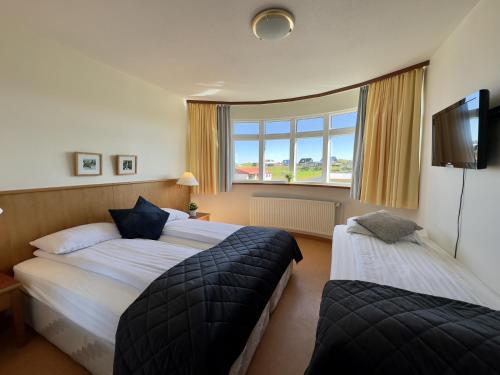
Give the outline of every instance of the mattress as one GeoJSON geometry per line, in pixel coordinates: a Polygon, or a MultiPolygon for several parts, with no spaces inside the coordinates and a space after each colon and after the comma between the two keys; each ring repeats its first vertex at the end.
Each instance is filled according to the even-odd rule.
{"type": "Polygon", "coordinates": [[[358,280],[396,287],[420,293],[449,298],[486,306],[495,309],[500,309],[500,297],[493,292],[459,262],[453,258],[429,239],[425,237],[423,245],[403,241],[392,244],[387,244],[377,238],[346,232],[347,225],[337,225],[334,230],[332,250],[331,280],[358,280]]]}

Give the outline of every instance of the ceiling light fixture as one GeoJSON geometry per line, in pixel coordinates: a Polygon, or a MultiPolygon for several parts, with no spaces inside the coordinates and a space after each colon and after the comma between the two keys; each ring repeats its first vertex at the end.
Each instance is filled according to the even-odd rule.
{"type": "Polygon", "coordinates": [[[261,40],[279,40],[288,36],[293,30],[295,21],[293,15],[287,10],[276,8],[272,8],[260,12],[252,19],[252,29],[255,36],[261,40]]]}

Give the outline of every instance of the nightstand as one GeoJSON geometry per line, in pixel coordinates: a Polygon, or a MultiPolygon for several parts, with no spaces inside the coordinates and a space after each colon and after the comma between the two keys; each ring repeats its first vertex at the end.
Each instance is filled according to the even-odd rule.
{"type": "Polygon", "coordinates": [[[210,221],[210,213],[198,212],[197,213],[195,217],[188,217],[191,219],[195,219],[199,220],[210,221]]]}
{"type": "Polygon", "coordinates": [[[2,311],[10,309],[13,317],[14,326],[16,337],[17,345],[20,346],[24,344],[26,339],[23,315],[22,297],[20,288],[21,284],[11,277],[3,273],[0,273],[0,311],[2,311]]]}

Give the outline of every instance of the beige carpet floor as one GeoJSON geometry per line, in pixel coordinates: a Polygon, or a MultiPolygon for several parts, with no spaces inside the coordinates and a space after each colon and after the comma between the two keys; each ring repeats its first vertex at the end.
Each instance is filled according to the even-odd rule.
{"type": "MultiPolygon", "coordinates": [[[[247,375],[278,374],[284,374],[288,375],[303,374],[308,363],[313,349],[322,288],[329,277],[331,254],[331,242],[299,237],[297,238],[305,259],[298,265],[294,265],[293,274],[277,308],[271,317],[268,327],[255,355],[247,375]]],[[[22,375],[29,374],[46,375],[61,374],[70,375],[89,374],[86,370],[76,363],[68,356],[37,334],[31,333],[28,343],[20,349],[16,347],[9,322],[2,319],[0,323],[0,374],[5,375],[15,374],[22,375]]]]}

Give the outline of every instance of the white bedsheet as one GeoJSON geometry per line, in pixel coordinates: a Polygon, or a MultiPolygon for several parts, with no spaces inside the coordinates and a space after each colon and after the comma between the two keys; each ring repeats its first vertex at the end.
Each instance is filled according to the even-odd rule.
{"type": "Polygon", "coordinates": [[[356,234],[346,233],[346,225],[337,225],[334,230],[331,275],[331,279],[367,281],[400,288],[412,291],[455,299],[486,306],[495,309],[500,309],[500,298],[460,263],[447,254],[429,239],[425,239],[425,247],[409,242],[399,242],[395,244],[387,244],[375,238],[356,234]]]}
{"type": "Polygon", "coordinates": [[[198,220],[186,219],[188,220],[176,220],[171,222],[167,222],[163,231],[163,236],[169,236],[196,241],[203,242],[215,245],[242,227],[243,226],[217,222],[213,222],[198,220]]]}
{"type": "Polygon", "coordinates": [[[205,250],[210,248],[214,246],[215,245],[210,243],[197,241],[190,239],[186,239],[177,237],[169,236],[162,235],[158,240],[172,245],[194,249],[205,250]]]}

